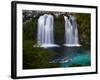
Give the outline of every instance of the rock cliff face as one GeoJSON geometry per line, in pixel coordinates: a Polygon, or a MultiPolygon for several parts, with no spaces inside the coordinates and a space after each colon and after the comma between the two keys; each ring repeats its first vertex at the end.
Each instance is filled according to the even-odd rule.
{"type": "Polygon", "coordinates": [[[24,21],[29,20],[31,18],[37,18],[41,15],[46,14],[51,14],[55,16],[55,17],[59,17],[61,15],[69,15],[71,13],[66,12],[68,13],[64,12],[53,12],[47,11],[49,12],[43,11],[35,11],[27,10],[23,10],[23,17],[24,21]]]}

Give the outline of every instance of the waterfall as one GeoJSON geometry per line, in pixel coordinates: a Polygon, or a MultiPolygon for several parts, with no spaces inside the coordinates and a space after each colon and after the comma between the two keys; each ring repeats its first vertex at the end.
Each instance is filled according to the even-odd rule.
{"type": "Polygon", "coordinates": [[[78,36],[78,31],[77,24],[76,20],[74,16],[70,15],[69,18],[69,20],[67,16],[64,16],[65,24],[65,42],[64,46],[70,46],[68,47],[76,46],[80,46],[78,36]]]}
{"type": "MultiPolygon", "coordinates": [[[[37,45],[34,45],[34,47],[45,47],[43,48],[52,47],[59,47],[59,45],[55,44],[54,41],[54,29],[53,31],[54,27],[54,19],[53,15],[47,14],[43,14],[45,15],[41,15],[38,20],[38,24],[37,35],[37,45]]],[[[69,17],[65,16],[64,15],[65,25],[65,42],[64,46],[70,46],[68,47],[76,46],[80,46],[78,36],[78,31],[76,19],[74,16],[70,15],[69,17]]]]}
{"type": "Polygon", "coordinates": [[[54,23],[54,17],[52,15],[48,14],[43,14],[45,15],[40,16],[38,20],[38,24],[37,37],[37,43],[39,46],[40,47],[58,47],[58,45],[54,44],[54,33],[53,29],[54,23]]]}

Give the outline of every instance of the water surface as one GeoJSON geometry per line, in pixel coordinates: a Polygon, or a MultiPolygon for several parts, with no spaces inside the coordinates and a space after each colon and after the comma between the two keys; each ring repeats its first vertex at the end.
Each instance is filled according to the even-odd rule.
{"type": "Polygon", "coordinates": [[[60,67],[71,67],[86,66],[90,66],[91,64],[91,58],[89,50],[86,50],[82,48],[76,47],[60,47],[58,48],[48,49],[51,50],[56,53],[55,54],[54,56],[49,63],[52,64],[59,64],[60,67]]]}

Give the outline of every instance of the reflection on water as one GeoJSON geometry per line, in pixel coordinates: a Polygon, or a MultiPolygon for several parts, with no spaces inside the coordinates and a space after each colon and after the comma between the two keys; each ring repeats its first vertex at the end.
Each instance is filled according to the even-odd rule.
{"type": "Polygon", "coordinates": [[[54,57],[51,59],[49,63],[52,64],[59,64],[61,68],[62,67],[67,67],[71,66],[69,67],[83,66],[90,66],[91,60],[90,56],[90,52],[89,51],[82,48],[76,47],[70,47],[72,48],[68,47],[60,47],[56,48],[50,48],[49,50],[54,52],[52,53],[55,53],[54,57]]]}

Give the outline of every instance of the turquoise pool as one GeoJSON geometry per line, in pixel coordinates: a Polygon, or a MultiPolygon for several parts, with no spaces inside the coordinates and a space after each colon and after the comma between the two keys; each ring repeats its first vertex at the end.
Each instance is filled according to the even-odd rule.
{"type": "Polygon", "coordinates": [[[65,48],[58,49],[54,49],[54,50],[57,54],[55,56],[52,60],[51,62],[50,60],[50,63],[57,64],[59,64],[61,68],[62,67],[77,67],[80,66],[78,67],[83,66],[90,66],[91,64],[91,56],[90,51],[82,48],[79,48],[75,47],[77,48],[73,47],[69,48],[67,47],[63,47],[65,48]],[[61,53],[60,51],[61,49],[61,53]]]}

